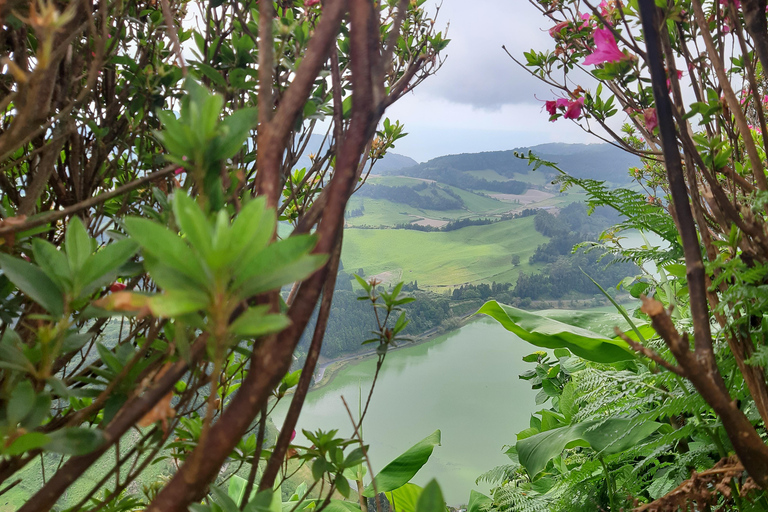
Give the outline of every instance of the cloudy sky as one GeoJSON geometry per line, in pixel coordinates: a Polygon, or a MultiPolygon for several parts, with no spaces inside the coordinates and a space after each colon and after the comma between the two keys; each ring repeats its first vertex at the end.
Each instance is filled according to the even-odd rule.
{"type": "Polygon", "coordinates": [[[554,93],[517,66],[502,50],[502,44],[516,57],[532,48],[545,49],[552,43],[547,31],[551,24],[526,0],[444,0],[437,25],[449,24],[448,37],[452,40],[446,51],[447,61],[440,71],[388,110],[386,116],[404,122],[409,136],[397,142],[395,151],[421,161],[447,154],[510,149],[547,142],[596,142],[593,138],[566,119],[549,124],[547,114],[542,109],[544,100],[553,98],[554,93]]]}

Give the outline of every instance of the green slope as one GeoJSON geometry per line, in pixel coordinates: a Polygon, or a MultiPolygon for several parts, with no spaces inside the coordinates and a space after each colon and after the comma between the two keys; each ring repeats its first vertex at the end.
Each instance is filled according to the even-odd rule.
{"type": "Polygon", "coordinates": [[[406,280],[418,280],[419,287],[451,287],[467,283],[515,282],[519,273],[538,270],[540,266],[531,267],[527,262],[537,247],[547,239],[534,230],[532,216],[481,226],[474,226],[448,232],[424,232],[408,230],[382,229],[349,229],[345,232],[342,259],[345,268],[349,272],[355,272],[361,267],[367,277],[387,272],[386,281],[406,280]],[[512,254],[519,254],[522,264],[515,268],[511,264],[512,254]]]}

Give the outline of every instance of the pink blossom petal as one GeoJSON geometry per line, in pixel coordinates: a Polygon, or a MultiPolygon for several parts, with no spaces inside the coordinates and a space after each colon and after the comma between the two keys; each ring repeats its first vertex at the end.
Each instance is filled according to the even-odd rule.
{"type": "Polygon", "coordinates": [[[584,103],[584,97],[581,97],[576,100],[569,102],[565,112],[564,117],[568,119],[577,119],[581,116],[582,112],[582,108],[584,103]]]}
{"type": "Polygon", "coordinates": [[[646,130],[651,133],[652,133],[655,128],[658,127],[658,120],[656,110],[653,108],[647,108],[643,110],[643,114],[646,130]]]}
{"type": "Polygon", "coordinates": [[[595,44],[595,49],[593,53],[586,57],[583,63],[585,65],[595,65],[610,62],[617,62],[622,60],[628,58],[619,48],[613,34],[610,29],[605,28],[603,29],[596,29],[593,36],[595,44]]]}

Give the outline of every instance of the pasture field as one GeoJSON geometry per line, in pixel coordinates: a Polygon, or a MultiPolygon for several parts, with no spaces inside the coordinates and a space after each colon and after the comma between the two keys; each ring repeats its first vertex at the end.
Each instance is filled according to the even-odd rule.
{"type": "Polygon", "coordinates": [[[392,282],[417,280],[420,288],[431,288],[436,291],[470,283],[515,282],[519,273],[539,271],[543,265],[529,265],[528,260],[538,245],[548,240],[533,228],[533,217],[528,217],[479,226],[472,226],[449,232],[424,232],[412,230],[378,229],[349,229],[345,231],[342,259],[345,270],[352,273],[362,267],[366,277],[387,273],[382,278],[392,282]],[[520,255],[520,266],[513,267],[511,260],[513,254],[520,255]]]}
{"type": "Polygon", "coordinates": [[[365,209],[364,216],[348,218],[347,225],[351,227],[364,225],[371,226],[392,226],[404,223],[410,223],[419,219],[424,218],[448,221],[475,215],[465,210],[449,210],[441,211],[420,209],[411,206],[382,199],[376,199],[354,196],[349,200],[348,210],[359,209],[362,205],[365,209]]]}

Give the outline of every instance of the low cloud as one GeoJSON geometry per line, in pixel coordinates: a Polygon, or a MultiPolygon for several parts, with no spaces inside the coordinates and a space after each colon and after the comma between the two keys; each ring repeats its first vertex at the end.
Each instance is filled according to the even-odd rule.
{"type": "Polygon", "coordinates": [[[530,4],[517,0],[501,3],[489,0],[476,0],[472,2],[449,1],[444,2],[438,20],[438,24],[450,22],[448,37],[452,40],[446,51],[447,61],[441,70],[420,87],[419,94],[443,98],[451,102],[469,105],[484,110],[499,110],[503,105],[516,104],[538,104],[537,97],[545,99],[552,95],[550,88],[519,67],[502,49],[503,44],[517,59],[522,60],[522,53],[533,48],[544,50],[552,42],[547,32],[547,20],[530,4]]]}

